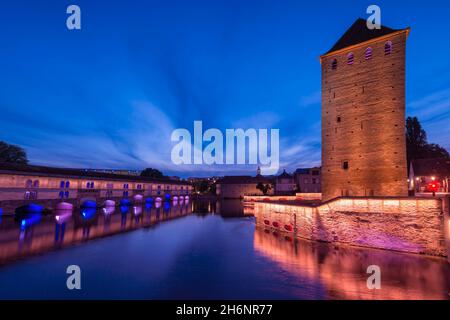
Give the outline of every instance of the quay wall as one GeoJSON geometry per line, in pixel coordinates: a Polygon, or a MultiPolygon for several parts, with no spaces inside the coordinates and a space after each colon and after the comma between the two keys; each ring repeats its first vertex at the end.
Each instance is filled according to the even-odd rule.
{"type": "Polygon", "coordinates": [[[442,199],[408,198],[340,198],[315,206],[258,201],[254,201],[254,214],[258,225],[285,233],[290,233],[297,237],[321,242],[336,243],[429,255],[436,256],[448,256],[450,245],[449,198],[442,199]]]}
{"type": "Polygon", "coordinates": [[[321,200],[321,193],[298,193],[294,196],[272,196],[268,195],[266,196],[262,195],[248,196],[244,196],[244,200],[247,201],[253,202],[258,201],[276,201],[274,202],[281,201],[306,201],[321,200]]]}

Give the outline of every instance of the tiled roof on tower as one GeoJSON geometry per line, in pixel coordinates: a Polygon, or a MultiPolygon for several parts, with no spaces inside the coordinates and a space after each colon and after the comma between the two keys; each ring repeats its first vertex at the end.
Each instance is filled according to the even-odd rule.
{"type": "Polygon", "coordinates": [[[372,30],[367,27],[367,22],[365,19],[359,18],[353,24],[335,44],[326,54],[339,50],[361,43],[396,32],[401,31],[401,29],[399,30],[393,29],[382,25],[380,29],[374,29],[372,30]]]}

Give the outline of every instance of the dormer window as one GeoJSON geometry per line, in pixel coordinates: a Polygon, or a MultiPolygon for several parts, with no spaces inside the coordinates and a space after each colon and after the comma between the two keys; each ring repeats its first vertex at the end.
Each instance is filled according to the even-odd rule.
{"type": "Polygon", "coordinates": [[[347,57],[347,64],[349,65],[353,65],[354,63],[354,55],[353,53],[349,53],[347,57]]]}
{"type": "Polygon", "coordinates": [[[392,52],[392,43],[393,42],[389,41],[385,43],[385,55],[390,55],[392,52]]]}

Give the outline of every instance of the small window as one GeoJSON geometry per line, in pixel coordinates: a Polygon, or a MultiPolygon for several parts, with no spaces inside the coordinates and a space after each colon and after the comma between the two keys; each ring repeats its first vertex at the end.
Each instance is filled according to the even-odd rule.
{"type": "Polygon", "coordinates": [[[66,181],[65,186],[67,188],[71,187],[70,186],[70,181],[66,181]]]}
{"type": "Polygon", "coordinates": [[[60,184],[60,188],[64,188],[65,186],[65,181],[61,181],[60,184]]]}
{"type": "Polygon", "coordinates": [[[339,115],[337,118],[337,122],[340,123],[342,119],[341,118],[339,115]]]}
{"type": "Polygon", "coordinates": [[[33,184],[34,189],[35,188],[39,188],[39,183],[40,185],[39,180],[35,180],[33,184]]]}
{"type": "Polygon", "coordinates": [[[344,170],[348,170],[349,168],[349,162],[348,161],[344,161],[342,165],[342,167],[344,170]]]}
{"type": "Polygon", "coordinates": [[[392,52],[392,43],[393,42],[389,41],[385,43],[385,55],[390,55],[392,52]]]}
{"type": "Polygon", "coordinates": [[[33,184],[32,180],[27,180],[26,183],[26,188],[31,188],[33,184]]]}
{"type": "Polygon", "coordinates": [[[62,198],[64,197],[64,193],[65,192],[61,191],[59,193],[59,198],[63,199],[62,198]]]}
{"type": "Polygon", "coordinates": [[[64,193],[66,199],[69,198],[69,191],[65,191],[65,195],[64,193]]]}
{"type": "Polygon", "coordinates": [[[331,66],[332,70],[336,70],[337,68],[338,62],[337,64],[337,59],[334,59],[331,66]]]}
{"type": "Polygon", "coordinates": [[[353,53],[349,53],[347,57],[347,64],[349,65],[353,65],[354,63],[354,55],[353,53]]]}
{"type": "Polygon", "coordinates": [[[371,47],[370,47],[366,49],[365,54],[365,59],[368,60],[372,59],[372,57],[373,51],[371,47]]]}

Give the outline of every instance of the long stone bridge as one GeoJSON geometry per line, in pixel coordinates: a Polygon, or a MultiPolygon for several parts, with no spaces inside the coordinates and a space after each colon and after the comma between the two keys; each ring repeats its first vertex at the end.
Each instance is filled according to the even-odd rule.
{"type": "Polygon", "coordinates": [[[57,204],[62,202],[69,203],[79,208],[86,200],[95,201],[100,207],[107,200],[112,200],[118,203],[123,199],[128,199],[133,202],[144,202],[149,198],[162,201],[176,199],[184,199],[192,194],[192,186],[186,181],[166,179],[153,179],[139,176],[111,174],[72,169],[31,166],[23,166],[0,164],[0,213],[7,214],[12,214],[17,207],[33,203],[41,205],[50,210],[55,209],[57,204]]]}

